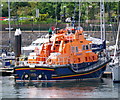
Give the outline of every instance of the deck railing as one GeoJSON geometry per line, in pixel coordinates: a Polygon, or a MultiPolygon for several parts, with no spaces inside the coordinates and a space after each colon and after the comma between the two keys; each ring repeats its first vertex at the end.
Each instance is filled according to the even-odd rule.
{"type": "MultiPolygon", "coordinates": [[[[49,64],[51,63],[47,63],[47,60],[49,60],[49,57],[39,57],[39,59],[45,59],[42,61],[36,61],[36,58],[34,62],[33,58],[31,62],[29,59],[29,62],[27,58],[26,60],[27,57],[23,58],[24,57],[18,57],[20,58],[15,58],[17,59],[15,65],[25,66],[34,65],[47,66],[51,67],[50,66],[54,67],[52,66],[59,66],[57,65],[61,66],[65,65],[63,66],[67,65],[65,66],[70,65],[72,65],[74,63],[69,61],[71,60],[68,59],[68,57],[60,57],[58,60],[57,58],[57,62],[53,63],[49,64]]],[[[80,71],[85,71],[95,68],[96,66],[104,64],[107,60],[107,58],[106,57],[102,57],[100,58],[99,58],[97,62],[91,65],[88,66],[90,67],[81,68],[80,71]]],[[[76,66],[75,66],[76,68],[78,67],[76,66]]]]}
{"type": "Polygon", "coordinates": [[[104,57],[100,58],[97,62],[93,64],[88,67],[78,70],[77,68],[77,70],[71,69],[75,72],[82,72],[91,70],[97,68],[97,67],[107,65],[104,63],[107,63],[110,59],[105,58],[107,57],[104,57]]]}
{"type": "Polygon", "coordinates": [[[37,57],[37,59],[44,59],[40,61],[39,61],[35,59],[32,59],[31,61],[27,59],[25,59],[29,57],[24,58],[22,57],[17,57],[16,60],[16,65],[20,65],[23,66],[21,65],[25,66],[34,64],[35,65],[57,65],[64,64],[66,62],[70,63],[69,60],[65,60],[69,58],[67,57],[59,57],[57,60],[57,64],[55,61],[53,64],[49,64],[47,61],[49,60],[49,57],[37,57]]]}

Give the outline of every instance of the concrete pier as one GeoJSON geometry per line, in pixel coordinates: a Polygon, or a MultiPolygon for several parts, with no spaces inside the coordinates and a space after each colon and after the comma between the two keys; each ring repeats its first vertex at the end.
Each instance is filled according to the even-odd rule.
{"type": "Polygon", "coordinates": [[[13,68],[0,68],[0,75],[3,76],[11,76],[12,75],[14,71],[13,72],[13,68]]]}
{"type": "Polygon", "coordinates": [[[102,76],[102,78],[112,78],[112,72],[107,72],[105,71],[102,76]]]}

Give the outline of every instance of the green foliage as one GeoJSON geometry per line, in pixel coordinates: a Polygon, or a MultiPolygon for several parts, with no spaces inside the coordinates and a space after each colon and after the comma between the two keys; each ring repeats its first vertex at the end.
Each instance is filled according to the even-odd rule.
{"type": "Polygon", "coordinates": [[[55,23],[56,20],[52,18],[49,18],[45,21],[48,23],[55,23]]]}
{"type": "Polygon", "coordinates": [[[19,20],[18,22],[21,24],[30,24],[31,22],[32,21],[28,19],[26,20],[19,20]]]}
{"type": "Polygon", "coordinates": [[[3,4],[2,9],[2,16],[4,17],[8,16],[8,4],[5,2],[1,3],[3,4]]]}
{"type": "MultiPolygon", "coordinates": [[[[33,17],[34,15],[34,23],[41,23],[42,21],[44,24],[46,20],[46,23],[52,23],[56,21],[56,17],[59,22],[61,22],[62,19],[65,14],[66,19],[68,17],[73,17],[73,15],[78,22],[79,14],[79,3],[77,2],[23,2],[11,2],[10,5],[11,10],[12,8],[11,15],[11,16],[15,16],[18,17],[23,16],[21,17],[29,16],[30,19],[32,15],[33,17]],[[39,9],[40,16],[39,18],[35,18],[36,14],[36,9],[39,9]]],[[[81,2],[80,10],[81,14],[81,18],[80,16],[81,21],[85,22],[85,20],[96,20],[100,19],[100,3],[96,2],[91,3],[85,2],[81,2]]],[[[118,15],[118,10],[120,7],[120,3],[116,2],[106,2],[105,5],[105,18],[108,20],[110,20],[111,17],[114,17],[118,15]]],[[[8,3],[6,2],[2,2],[3,5],[2,10],[2,16],[7,17],[8,17],[8,3]]],[[[27,20],[23,20],[25,21],[20,21],[24,23],[28,23],[31,21],[27,20]]]]}
{"type": "Polygon", "coordinates": [[[40,14],[40,21],[46,21],[48,17],[49,14],[40,14]]]}

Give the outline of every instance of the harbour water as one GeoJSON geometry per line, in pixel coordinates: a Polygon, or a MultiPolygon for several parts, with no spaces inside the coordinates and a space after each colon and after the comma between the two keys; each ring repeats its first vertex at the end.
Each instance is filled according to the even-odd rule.
{"type": "Polygon", "coordinates": [[[18,98],[53,98],[93,98],[101,98],[106,100],[107,99],[112,100],[116,98],[117,99],[119,98],[120,92],[120,84],[118,83],[113,83],[111,78],[105,78],[94,80],[75,81],[68,82],[62,82],[44,83],[15,83],[14,78],[11,78],[11,76],[3,76],[5,77],[0,77],[1,86],[0,90],[1,90],[0,94],[3,99],[4,100],[12,98],[14,100],[18,100],[18,98]]]}

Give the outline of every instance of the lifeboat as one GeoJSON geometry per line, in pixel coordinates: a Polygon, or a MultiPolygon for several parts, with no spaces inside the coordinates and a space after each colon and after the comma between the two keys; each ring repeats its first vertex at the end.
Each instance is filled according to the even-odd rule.
{"type": "Polygon", "coordinates": [[[20,65],[16,65],[16,66],[14,69],[15,78],[16,82],[27,81],[58,81],[75,80],[79,80],[96,78],[100,78],[106,68],[106,65],[112,60],[105,56],[104,50],[102,50],[98,53],[93,52],[92,50],[91,41],[86,40],[83,33],[83,28],[79,27],[74,28],[72,27],[68,27],[70,28],[60,29],[62,30],[57,30],[55,34],[53,34],[49,40],[49,42],[44,43],[39,47],[41,48],[35,48],[34,52],[30,53],[27,60],[23,61],[27,63],[25,63],[20,65]]]}

